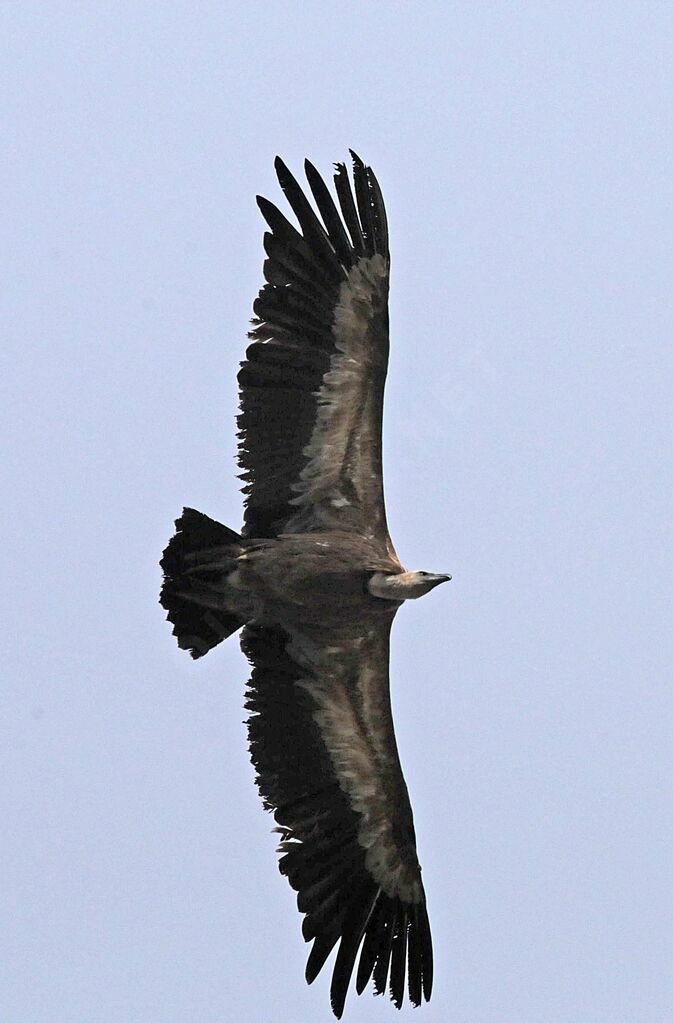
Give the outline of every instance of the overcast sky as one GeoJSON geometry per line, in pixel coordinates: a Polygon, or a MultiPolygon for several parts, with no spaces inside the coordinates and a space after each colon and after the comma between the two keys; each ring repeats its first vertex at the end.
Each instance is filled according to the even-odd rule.
{"type": "Polygon", "coordinates": [[[673,354],[673,6],[668,3],[36,3],[24,0],[0,11],[3,111],[1,301],[4,463],[2,637],[0,1012],[4,1023],[313,1023],[330,1019],[327,975],[305,987],[305,953],[293,894],[276,869],[271,818],[262,811],[246,749],[243,703],[247,666],[233,639],[196,664],[177,648],[157,602],[160,554],[185,503],[238,528],[242,517],[235,462],[236,371],[261,274],[263,227],[254,194],[282,199],[272,171],[276,152],[298,173],[306,155],[325,173],[353,147],[375,168],[388,204],[392,249],[391,358],[384,433],[388,517],[396,548],[407,567],[452,572],[454,581],[397,615],[391,665],[396,731],[414,810],[435,945],[436,981],[431,1004],[398,1015],[387,999],[348,996],[346,1020],[468,1023],[667,1023],[673,1016],[673,808],[671,798],[671,453],[673,354]]]}

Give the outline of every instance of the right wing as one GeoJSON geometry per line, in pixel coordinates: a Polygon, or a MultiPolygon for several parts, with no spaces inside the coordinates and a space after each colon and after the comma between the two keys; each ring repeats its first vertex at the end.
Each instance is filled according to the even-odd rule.
{"type": "Polygon", "coordinates": [[[335,945],[339,943],[331,984],[331,1004],[336,1017],[340,1018],[360,945],[356,990],[361,993],[371,977],[377,994],[389,989],[396,1007],[401,1007],[406,986],[413,1005],[430,998],[432,983],[432,945],[424,892],[416,850],[412,812],[397,752],[390,705],[388,674],[390,615],[357,636],[325,636],[322,640],[273,627],[245,626],[241,644],[253,667],[248,694],[250,749],[265,807],[272,809],[282,837],[280,868],[298,894],[298,909],[306,914],[302,928],[305,941],[314,940],[306,968],[307,982],[313,982],[335,945]]]}

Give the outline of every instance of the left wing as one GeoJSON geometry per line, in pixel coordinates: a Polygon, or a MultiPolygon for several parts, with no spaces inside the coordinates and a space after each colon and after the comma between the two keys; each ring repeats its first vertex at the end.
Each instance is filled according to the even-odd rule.
{"type": "Polygon", "coordinates": [[[313,982],[335,945],[339,942],[331,983],[331,1005],[339,1019],[361,944],[355,987],[360,994],[372,976],[376,994],[389,987],[395,1006],[401,1007],[406,987],[413,1005],[430,998],[432,983],[432,944],[409,799],[398,756],[391,713],[388,676],[389,635],[394,612],[377,623],[365,625],[359,635],[319,638],[274,627],[246,626],[241,646],[253,665],[248,695],[250,749],[265,807],[273,810],[282,838],[280,868],[298,894],[298,909],[305,914],[302,929],[305,941],[314,940],[306,968],[306,981],[313,982]]]}
{"type": "Polygon", "coordinates": [[[373,172],[353,154],[354,199],[345,165],[337,165],[334,179],[339,208],[315,168],[306,161],[306,173],[322,223],[293,176],[279,158],[275,161],[280,184],[298,220],[300,234],[267,199],[257,200],[271,231],[264,236],[268,258],[263,269],[267,281],[254,304],[253,339],[239,374],[241,408],[239,458],[246,486],[245,536],[270,537],[280,533],[338,529],[369,536],[392,554],[384,508],[381,448],[383,398],[388,359],[388,299],[389,265],[387,220],[381,192],[373,172]]]}

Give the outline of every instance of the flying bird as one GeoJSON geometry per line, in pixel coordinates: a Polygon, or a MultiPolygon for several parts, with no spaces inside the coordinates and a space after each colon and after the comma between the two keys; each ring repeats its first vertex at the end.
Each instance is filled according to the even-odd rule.
{"type": "Polygon", "coordinates": [[[179,645],[197,659],[242,627],[241,645],[252,666],[246,701],[251,755],[264,805],[273,812],[280,837],[280,869],[296,892],[304,939],[313,942],[305,971],[310,984],[337,944],[330,989],[332,1011],[340,1019],[357,958],[355,986],[359,995],[371,979],[376,993],[388,992],[399,1009],[406,994],[414,1006],[431,996],[433,969],[431,936],[410,804],[395,741],[389,691],[389,639],[393,619],[404,601],[424,595],[451,576],[403,569],[386,524],[382,471],[382,414],[389,345],[388,314],[389,269],[388,229],[382,193],[373,172],[352,152],[352,182],[344,164],[335,164],[335,199],[310,161],[304,164],[316,211],[282,160],[275,159],[279,183],[300,227],[296,229],[274,204],[259,196],[257,202],[270,230],[265,235],[264,284],[255,303],[251,341],[240,369],[239,460],[245,485],[244,524],[240,534],[190,508],[184,509],[161,561],[164,577],[160,599],[179,645]]]}

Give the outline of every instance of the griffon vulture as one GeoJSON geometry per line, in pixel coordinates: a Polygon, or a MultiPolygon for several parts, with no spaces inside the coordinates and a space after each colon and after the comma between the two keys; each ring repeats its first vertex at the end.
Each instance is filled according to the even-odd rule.
{"type": "Polygon", "coordinates": [[[306,175],[319,216],[282,160],[275,160],[279,183],[300,225],[298,231],[271,202],[257,198],[270,230],[265,235],[264,285],[254,305],[252,340],[240,369],[240,458],[246,494],[244,525],[240,534],[192,509],[184,509],[161,563],[165,575],[160,599],[180,646],[198,658],[242,627],[241,646],[253,666],[246,702],[251,755],[264,805],[273,811],[280,837],[280,869],[296,892],[304,939],[313,942],[305,971],[311,984],[338,943],[331,984],[331,1008],[339,1018],[359,952],[355,986],[360,994],[371,979],[377,994],[387,989],[399,1009],[406,991],[414,1006],[430,998],[433,972],[431,936],[408,793],[398,757],[389,694],[389,636],[394,617],[404,600],[422,596],[450,576],[404,570],[387,531],[382,476],[382,409],[388,357],[389,233],[381,190],[372,171],[353,153],[353,192],[345,164],[335,165],[336,202],[315,168],[306,161],[306,175]]]}

